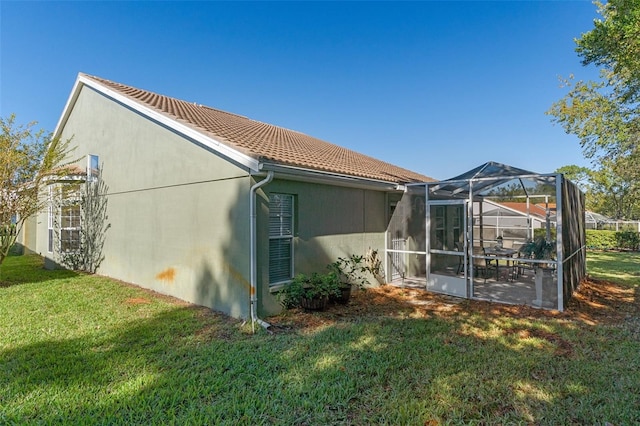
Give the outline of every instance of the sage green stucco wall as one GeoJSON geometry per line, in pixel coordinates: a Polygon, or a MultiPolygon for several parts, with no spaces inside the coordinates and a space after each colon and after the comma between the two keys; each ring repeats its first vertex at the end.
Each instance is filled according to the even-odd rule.
{"type": "MultiPolygon", "coordinates": [[[[249,317],[249,192],[251,180],[247,172],[168,129],[84,86],[62,133],[63,138],[73,137],[72,145],[77,146],[74,157],[82,157],[81,167],[86,167],[86,154],[98,155],[103,169],[103,179],[109,188],[107,211],[111,228],[107,231],[104,252],[105,258],[98,273],[133,283],[238,317],[249,317]]],[[[47,257],[47,228],[46,211],[39,216],[38,251],[47,257]]]]}
{"type": "MultiPolygon", "coordinates": [[[[327,272],[326,265],[340,257],[348,256],[352,254],[363,255],[370,249],[378,250],[379,258],[384,258],[384,236],[388,219],[388,197],[386,192],[321,184],[276,179],[264,187],[265,195],[259,200],[260,218],[260,245],[259,264],[268,264],[268,193],[294,194],[294,273],[327,272]]],[[[260,286],[259,297],[262,302],[262,315],[272,314],[281,310],[277,300],[268,288],[268,268],[261,268],[260,280],[267,285],[260,286]]]]}

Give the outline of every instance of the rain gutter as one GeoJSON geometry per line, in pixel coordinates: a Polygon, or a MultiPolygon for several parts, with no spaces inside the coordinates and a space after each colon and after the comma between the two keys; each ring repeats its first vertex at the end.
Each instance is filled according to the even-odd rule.
{"type": "Polygon", "coordinates": [[[257,313],[257,227],[256,200],[256,191],[261,187],[266,185],[272,181],[274,175],[274,171],[268,171],[267,176],[262,180],[254,184],[250,189],[250,309],[252,325],[252,330],[256,322],[266,329],[270,327],[270,324],[258,318],[257,313]]]}
{"type": "Polygon", "coordinates": [[[404,191],[404,186],[394,181],[386,181],[378,179],[359,177],[326,171],[322,171],[292,166],[274,164],[262,163],[260,167],[261,171],[274,171],[278,173],[279,179],[292,180],[303,182],[327,184],[356,188],[365,189],[387,191],[404,191]]]}

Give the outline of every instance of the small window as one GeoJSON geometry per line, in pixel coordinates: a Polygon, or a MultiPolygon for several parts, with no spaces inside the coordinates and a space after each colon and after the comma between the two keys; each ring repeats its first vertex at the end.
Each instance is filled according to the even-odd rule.
{"type": "Polygon", "coordinates": [[[87,180],[90,182],[96,180],[99,176],[99,157],[96,155],[87,155],[87,180]]]}
{"type": "Polygon", "coordinates": [[[269,281],[271,286],[280,283],[290,280],[293,276],[293,219],[294,199],[293,195],[287,194],[271,194],[269,198],[269,281]]]}

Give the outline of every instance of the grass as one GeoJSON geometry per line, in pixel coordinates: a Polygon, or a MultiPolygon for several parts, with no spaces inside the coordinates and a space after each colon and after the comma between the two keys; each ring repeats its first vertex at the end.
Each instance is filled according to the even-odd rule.
{"type": "Polygon", "coordinates": [[[597,251],[596,251],[589,251],[587,258],[588,272],[590,276],[597,279],[613,281],[627,285],[640,287],[640,253],[636,252],[597,251]]]}
{"type": "Polygon", "coordinates": [[[0,279],[0,424],[195,424],[296,425],[373,424],[408,425],[471,424],[637,424],[640,420],[640,337],[625,315],[638,316],[637,275],[625,268],[639,258],[613,253],[614,260],[589,252],[589,272],[603,278],[612,262],[631,277],[618,287],[621,299],[608,302],[595,285],[587,296],[579,298],[574,309],[562,314],[469,301],[419,295],[418,299],[404,291],[387,288],[358,294],[349,306],[319,314],[292,312],[270,319],[276,332],[251,335],[248,327],[239,321],[110,279],[61,271],[44,271],[38,256],[7,257],[0,279]],[[623,308],[608,310],[607,302],[623,308]]]}

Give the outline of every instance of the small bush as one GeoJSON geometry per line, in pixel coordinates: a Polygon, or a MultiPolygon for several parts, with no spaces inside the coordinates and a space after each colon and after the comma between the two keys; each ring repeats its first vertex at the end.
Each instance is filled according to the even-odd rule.
{"type": "Polygon", "coordinates": [[[299,307],[303,299],[319,299],[324,298],[328,299],[331,296],[340,296],[339,284],[339,280],[337,276],[333,271],[326,274],[319,274],[314,272],[310,275],[300,274],[296,275],[290,283],[279,293],[280,303],[286,308],[292,308],[299,307]]]}
{"type": "Polygon", "coordinates": [[[607,250],[614,249],[617,245],[615,236],[616,232],[615,231],[601,230],[586,230],[586,244],[588,248],[594,249],[607,250]]]}
{"type": "Polygon", "coordinates": [[[640,250],[640,233],[633,231],[621,231],[599,230],[586,230],[586,243],[587,247],[593,249],[608,250],[619,249],[640,250]]]}
{"type": "Polygon", "coordinates": [[[619,231],[615,233],[616,244],[617,243],[617,248],[633,250],[636,251],[640,249],[640,233],[633,231],[619,231]]]}
{"type": "MultiPolygon", "coordinates": [[[[539,238],[546,239],[546,228],[536,228],[538,229],[534,229],[534,240],[539,239],[539,238]]],[[[551,241],[555,241],[556,239],[556,230],[553,226],[550,230],[551,241]]]]}

